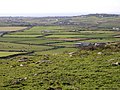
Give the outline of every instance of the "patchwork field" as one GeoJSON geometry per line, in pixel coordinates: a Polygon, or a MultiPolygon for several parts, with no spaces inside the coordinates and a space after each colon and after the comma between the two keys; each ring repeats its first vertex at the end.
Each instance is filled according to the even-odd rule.
{"type": "MultiPolygon", "coordinates": [[[[94,90],[98,89],[105,90],[119,90],[120,86],[120,64],[119,66],[120,58],[120,38],[114,36],[119,36],[120,32],[119,31],[97,30],[90,30],[82,29],[77,26],[67,25],[65,26],[36,26],[32,27],[29,29],[21,31],[17,31],[9,33],[7,33],[0,37],[0,57],[3,57],[11,55],[24,53],[28,53],[27,55],[20,55],[9,58],[2,58],[0,61],[0,90],[94,90]],[[97,48],[93,49],[76,47],[76,43],[82,43],[82,42],[86,44],[87,43],[110,43],[104,47],[97,48]],[[31,53],[29,54],[29,52],[33,52],[31,53]]],[[[23,29],[23,27],[18,28],[17,26],[16,29],[12,27],[11,31],[23,29]]],[[[2,26],[3,31],[7,31],[8,27],[4,29],[2,26]]],[[[77,19],[73,20],[77,21],[77,19]]],[[[9,29],[11,28],[10,26],[9,29]]]]}
{"type": "Polygon", "coordinates": [[[35,26],[37,27],[32,27],[31,29],[18,32],[9,33],[4,35],[4,36],[0,38],[1,44],[2,51],[3,50],[19,50],[32,51],[30,50],[37,51],[44,50],[52,48],[51,49],[57,48],[74,47],[75,44],[81,42],[87,42],[91,43],[96,42],[118,42],[120,39],[115,37],[117,34],[117,37],[120,32],[116,31],[105,31],[99,30],[101,31],[90,30],[88,31],[84,30],[80,30],[79,27],[67,26],[35,26]],[[8,46],[4,45],[6,44],[9,43],[9,47],[8,46]],[[11,47],[13,47],[14,48],[8,48],[11,47]],[[4,47],[2,46],[3,44],[4,46],[4,47]]]}

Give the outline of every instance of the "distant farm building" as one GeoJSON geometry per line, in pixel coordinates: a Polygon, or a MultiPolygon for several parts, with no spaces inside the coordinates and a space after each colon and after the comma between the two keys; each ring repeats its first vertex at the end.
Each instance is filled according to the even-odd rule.
{"type": "Polygon", "coordinates": [[[79,42],[81,43],[77,43],[76,42],[75,47],[84,47],[93,46],[93,44],[92,43],[84,42],[79,42]]]}
{"type": "Polygon", "coordinates": [[[120,28],[116,27],[113,27],[113,30],[119,31],[120,29],[120,28]]]}
{"type": "Polygon", "coordinates": [[[94,43],[94,46],[99,47],[103,47],[107,44],[105,43],[94,43]]]}
{"type": "Polygon", "coordinates": [[[76,42],[75,47],[78,47],[85,48],[83,47],[87,48],[85,47],[90,48],[103,47],[106,47],[104,46],[108,43],[95,43],[83,42],[79,42],[81,43],[77,43],[76,42]]]}

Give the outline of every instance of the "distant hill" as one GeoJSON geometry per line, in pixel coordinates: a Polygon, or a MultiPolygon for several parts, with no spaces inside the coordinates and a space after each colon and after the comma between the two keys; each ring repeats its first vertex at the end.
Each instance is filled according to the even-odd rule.
{"type": "Polygon", "coordinates": [[[72,16],[68,17],[70,16],[64,16],[48,17],[0,17],[0,26],[39,26],[54,25],[59,25],[57,26],[62,25],[62,26],[65,25],[73,25],[73,26],[75,25],[81,27],[83,29],[98,30],[98,29],[113,30],[115,28],[120,28],[120,15],[116,14],[88,14],[88,15],[72,16]]]}
{"type": "Polygon", "coordinates": [[[84,16],[90,16],[103,17],[119,17],[120,15],[118,14],[90,14],[86,15],[81,15],[84,16]]]}

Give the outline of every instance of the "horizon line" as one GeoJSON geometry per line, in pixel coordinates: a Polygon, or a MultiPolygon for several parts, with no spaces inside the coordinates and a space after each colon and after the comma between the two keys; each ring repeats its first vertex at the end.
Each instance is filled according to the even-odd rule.
{"type": "Polygon", "coordinates": [[[63,14],[64,15],[60,15],[56,13],[56,15],[45,15],[41,14],[43,15],[38,14],[34,14],[28,15],[29,14],[18,15],[12,14],[14,15],[0,15],[0,17],[70,17],[74,16],[72,17],[76,16],[80,16],[94,14],[109,14],[107,15],[111,14],[116,15],[120,15],[120,13],[91,13],[81,14],[77,14],[73,13],[72,15],[72,13],[67,15],[63,14]]]}

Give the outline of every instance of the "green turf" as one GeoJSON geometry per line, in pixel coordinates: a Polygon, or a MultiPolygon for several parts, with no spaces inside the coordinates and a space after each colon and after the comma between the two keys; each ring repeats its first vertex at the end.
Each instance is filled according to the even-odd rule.
{"type": "Polygon", "coordinates": [[[39,37],[43,35],[4,35],[4,37],[6,37],[13,38],[11,37],[18,38],[26,38],[39,37]]]}
{"type": "Polygon", "coordinates": [[[40,89],[42,90],[46,90],[50,88],[55,88],[59,87],[63,89],[63,90],[67,90],[71,89],[73,90],[77,89],[80,90],[80,89],[84,90],[93,89],[91,90],[98,89],[119,89],[120,87],[119,83],[120,75],[119,76],[120,71],[120,67],[118,66],[112,66],[112,63],[118,62],[120,58],[119,59],[120,56],[119,51],[117,51],[109,49],[105,49],[103,50],[97,50],[93,51],[85,50],[73,51],[77,52],[71,56],[70,55],[71,51],[66,51],[63,53],[59,53],[59,49],[56,53],[52,53],[47,52],[43,54],[37,53],[31,56],[20,56],[13,58],[5,60],[0,60],[0,82],[1,80],[0,85],[1,90],[6,90],[4,89],[12,90],[16,90],[23,89],[28,90],[26,89],[36,90],[40,89]],[[22,58],[27,58],[27,62],[17,62],[22,58]],[[97,53],[101,52],[101,54],[97,53]]]}
{"type": "Polygon", "coordinates": [[[46,49],[44,50],[48,49],[53,48],[48,46],[35,45],[31,45],[27,44],[29,45],[24,44],[20,44],[10,43],[4,42],[0,42],[0,50],[13,51],[29,51],[27,52],[32,51],[40,51],[46,49]]]}
{"type": "Polygon", "coordinates": [[[3,57],[16,54],[20,54],[22,52],[0,52],[0,57],[3,57]]]}

